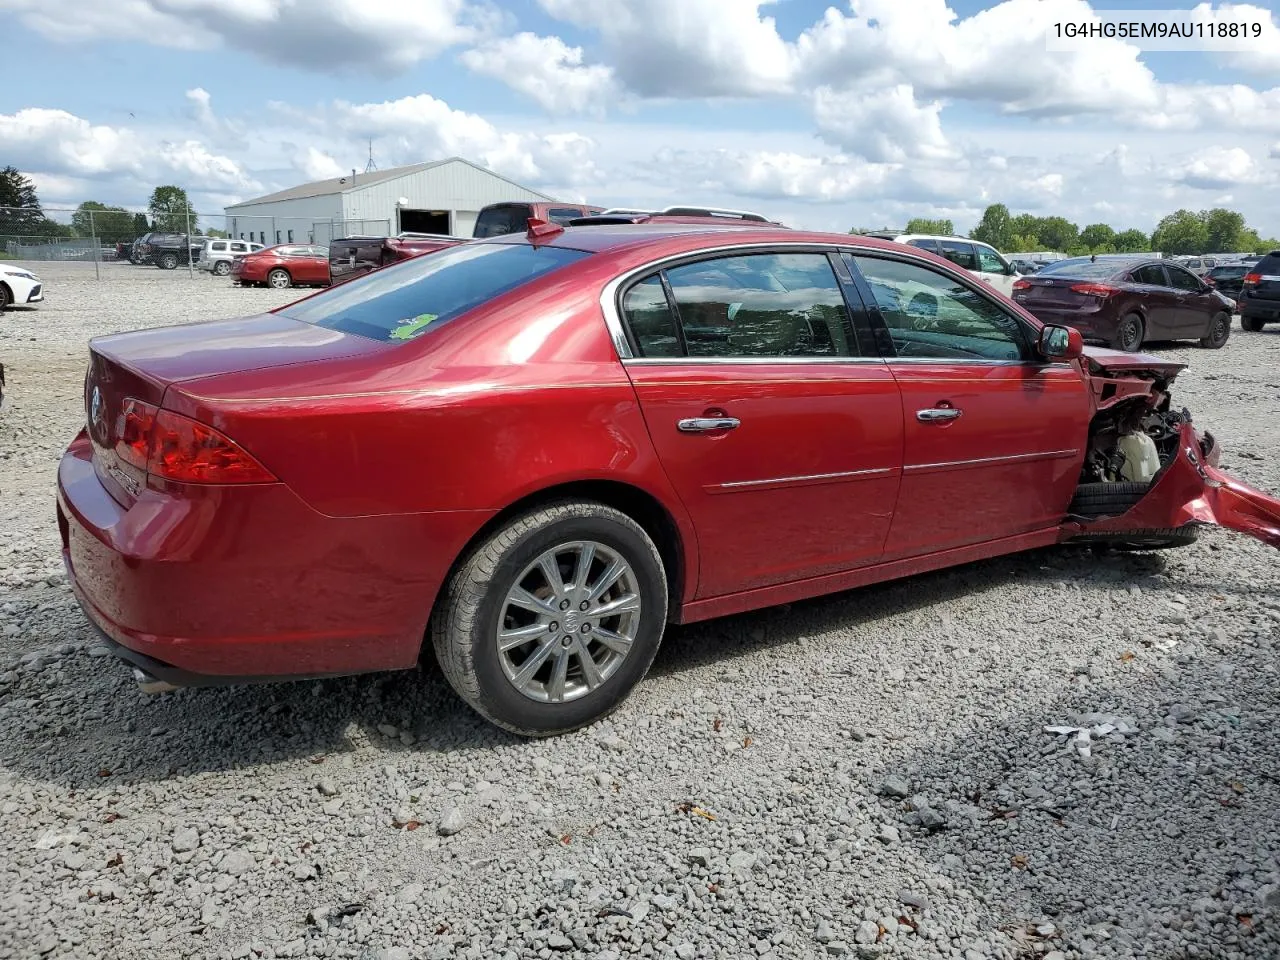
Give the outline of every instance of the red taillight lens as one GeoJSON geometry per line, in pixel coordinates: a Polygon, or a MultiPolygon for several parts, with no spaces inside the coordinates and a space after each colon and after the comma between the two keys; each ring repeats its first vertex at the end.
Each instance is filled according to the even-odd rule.
{"type": "Polygon", "coordinates": [[[148,461],[148,473],[165,479],[182,482],[228,484],[273,482],[276,478],[244,450],[219,432],[210,427],[166,410],[161,410],[156,417],[148,461]]]}
{"type": "Polygon", "coordinates": [[[1210,286],[1216,286],[1216,282],[1214,278],[1207,276],[1203,278],[1206,284],[1210,286]]]}
{"type": "Polygon", "coordinates": [[[1020,291],[1030,289],[1032,285],[1030,281],[1024,278],[1016,280],[1011,287],[1015,291],[1020,291]]]}
{"type": "Polygon", "coordinates": [[[1071,292],[1087,295],[1101,297],[1108,297],[1118,292],[1118,288],[1104,283],[1090,283],[1086,282],[1073,285],[1069,288],[1071,292]]]}
{"type": "Polygon", "coordinates": [[[1261,273],[1248,273],[1243,278],[1243,285],[1256,286],[1261,280],[1261,273]]]}
{"type": "Polygon", "coordinates": [[[249,454],[217,430],[178,414],[129,397],[124,404],[122,429],[114,451],[122,461],[162,479],[188,483],[233,484],[274,482],[276,478],[249,454]]]}
{"type": "Polygon", "coordinates": [[[140,470],[146,472],[150,439],[157,410],[155,406],[130,398],[125,401],[121,430],[115,445],[115,453],[120,460],[140,470]]]}

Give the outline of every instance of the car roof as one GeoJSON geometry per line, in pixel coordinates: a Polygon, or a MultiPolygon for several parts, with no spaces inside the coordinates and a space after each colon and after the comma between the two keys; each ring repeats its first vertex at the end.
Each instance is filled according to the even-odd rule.
{"type": "MultiPolygon", "coordinates": [[[[818,244],[852,246],[891,250],[899,246],[891,241],[854,234],[813,232],[779,228],[775,225],[762,224],[749,226],[738,223],[679,224],[670,222],[566,227],[560,231],[539,238],[538,243],[592,252],[604,252],[648,245],[658,245],[671,240],[698,237],[723,237],[726,242],[737,244],[818,244]]],[[[487,239],[479,242],[528,242],[527,233],[514,233],[487,239]]],[[[912,248],[912,254],[929,253],[912,248]]]]}

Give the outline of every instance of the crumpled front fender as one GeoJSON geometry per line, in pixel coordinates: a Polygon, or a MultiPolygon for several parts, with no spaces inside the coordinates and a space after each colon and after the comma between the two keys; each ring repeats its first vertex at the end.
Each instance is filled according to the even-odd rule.
{"type": "Polygon", "coordinates": [[[1139,502],[1125,513],[1114,517],[1090,521],[1069,518],[1063,525],[1060,540],[1067,540],[1083,535],[1139,533],[1145,531],[1177,528],[1193,524],[1212,524],[1250,535],[1271,546],[1280,548],[1280,500],[1234,478],[1218,468],[1219,452],[1212,436],[1206,432],[1202,438],[1188,420],[1179,427],[1179,448],[1176,457],[1156,478],[1151,488],[1139,502]]]}

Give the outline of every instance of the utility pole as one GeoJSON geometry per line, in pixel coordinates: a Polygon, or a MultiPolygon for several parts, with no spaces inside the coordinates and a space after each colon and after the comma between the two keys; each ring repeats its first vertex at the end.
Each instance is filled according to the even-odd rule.
{"type": "Polygon", "coordinates": [[[93,246],[93,250],[95,269],[95,279],[100,281],[100,245],[97,237],[93,210],[89,208],[91,242],[93,246]]]}
{"type": "Polygon", "coordinates": [[[185,202],[186,226],[186,233],[185,237],[186,249],[188,259],[189,277],[194,279],[194,267],[193,258],[191,254],[191,214],[189,200],[185,202]]]}

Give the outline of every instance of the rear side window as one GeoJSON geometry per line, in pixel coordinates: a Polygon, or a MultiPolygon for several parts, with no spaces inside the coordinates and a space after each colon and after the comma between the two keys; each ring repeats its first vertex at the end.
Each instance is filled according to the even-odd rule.
{"type": "Polygon", "coordinates": [[[728,256],[670,268],[665,274],[674,299],[687,353],[692,358],[840,357],[850,355],[850,322],[841,290],[825,253],[778,253],[728,256]]]}
{"type": "Polygon", "coordinates": [[[484,209],[478,216],[472,237],[481,238],[505,235],[516,232],[523,232],[527,226],[527,220],[530,215],[530,207],[526,204],[496,206],[484,209]]]}
{"type": "Polygon", "coordinates": [[[939,255],[941,252],[938,241],[931,239],[916,238],[908,241],[908,245],[914,246],[939,255]]]}
{"type": "Polygon", "coordinates": [[[1135,283],[1158,286],[1168,286],[1164,273],[1164,268],[1159,265],[1150,264],[1139,268],[1133,271],[1132,276],[1135,283]]]}
{"type": "Polygon", "coordinates": [[[953,240],[941,240],[940,244],[942,256],[959,266],[967,270],[978,271],[978,261],[972,244],[953,240]]]}
{"type": "Polygon", "coordinates": [[[536,247],[526,244],[465,244],[424,257],[406,260],[330,289],[277,311],[282,315],[327,328],[388,342],[406,341],[438,327],[481,304],[559,268],[590,256],[587,252],[554,247],[536,247]]]}
{"type": "Polygon", "coordinates": [[[226,241],[212,241],[210,244],[211,250],[217,252],[226,252],[228,248],[228,245],[226,241]]]}
{"type": "Polygon", "coordinates": [[[578,208],[568,207],[554,207],[549,209],[547,215],[549,220],[556,223],[564,224],[573,219],[583,216],[582,210],[578,208]]]}
{"type": "Polygon", "coordinates": [[[639,357],[667,357],[680,356],[684,354],[675,320],[660,277],[655,275],[630,288],[622,299],[622,310],[637,346],[639,357]]]}

